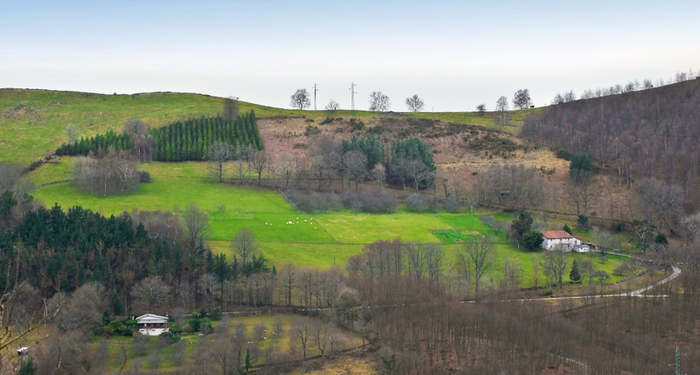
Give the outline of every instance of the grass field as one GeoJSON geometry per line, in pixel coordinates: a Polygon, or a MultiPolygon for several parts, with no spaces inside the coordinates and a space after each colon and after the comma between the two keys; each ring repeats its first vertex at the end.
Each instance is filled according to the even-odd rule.
{"type": "MultiPolygon", "coordinates": [[[[309,215],[297,211],[285,201],[281,195],[274,191],[221,184],[207,177],[207,170],[203,163],[188,162],[184,163],[143,163],[140,168],[151,173],[154,182],[142,185],[133,193],[106,197],[81,191],[70,182],[40,187],[33,195],[47,206],[57,203],[65,209],[77,205],[109,215],[130,211],[137,207],[142,210],[178,210],[193,202],[208,214],[211,230],[205,239],[215,252],[226,254],[230,260],[233,256],[228,244],[240,228],[247,227],[255,233],[259,240],[262,252],[270,263],[278,266],[288,261],[298,265],[325,268],[344,265],[348,258],[360,252],[365,244],[380,240],[400,238],[404,241],[437,242],[442,244],[448,263],[454,258],[454,253],[464,240],[477,235],[489,235],[498,242],[499,258],[494,267],[494,283],[502,277],[506,258],[520,266],[522,286],[529,286],[532,280],[533,264],[541,259],[541,253],[525,253],[509,244],[502,231],[497,234],[478,219],[483,211],[474,212],[473,216],[468,213],[411,213],[401,209],[395,213],[375,215],[343,211],[309,215]]],[[[38,186],[44,183],[68,179],[70,158],[64,158],[61,164],[43,166],[31,174],[32,181],[38,186]]],[[[606,263],[598,265],[612,276],[612,271],[621,260],[611,259],[606,263]]],[[[493,216],[500,221],[512,221],[512,215],[499,213],[493,216]]],[[[614,276],[609,281],[619,281],[620,277],[614,276]]]]}

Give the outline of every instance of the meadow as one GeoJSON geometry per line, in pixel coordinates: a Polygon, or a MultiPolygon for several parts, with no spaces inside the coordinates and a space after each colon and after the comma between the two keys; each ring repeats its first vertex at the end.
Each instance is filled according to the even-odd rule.
{"type": "MultiPolygon", "coordinates": [[[[334,212],[308,214],[296,211],[278,192],[247,186],[220,184],[209,177],[205,164],[195,162],[173,163],[142,163],[139,168],[152,174],[153,183],[143,183],[137,191],[127,194],[108,196],[87,193],[68,182],[39,187],[34,193],[35,198],[47,206],[58,204],[64,209],[77,205],[109,215],[116,215],[134,210],[180,210],[192,202],[207,212],[211,229],[205,238],[214,252],[226,254],[229,260],[235,255],[228,245],[240,228],[246,227],[252,230],[259,240],[261,251],[272,266],[289,262],[302,266],[328,268],[335,266],[343,267],[348,258],[361,252],[364,245],[379,240],[391,240],[399,237],[404,241],[429,242],[439,243],[444,251],[447,264],[451,264],[462,242],[473,236],[490,235],[498,242],[498,259],[494,267],[493,282],[497,283],[504,273],[505,263],[518,264],[521,270],[522,286],[531,286],[533,264],[541,259],[541,252],[529,253],[516,249],[505,237],[503,231],[496,233],[478,218],[487,211],[456,213],[440,212],[413,213],[401,208],[392,214],[366,214],[345,210],[334,212]]],[[[63,158],[60,164],[43,166],[31,174],[32,181],[38,186],[48,182],[68,180],[70,158],[63,158]]],[[[611,274],[610,282],[620,281],[621,277],[613,275],[613,270],[621,260],[610,259],[606,262],[598,262],[597,267],[611,274]]],[[[511,214],[497,213],[493,217],[504,222],[514,219],[511,214]]]]}

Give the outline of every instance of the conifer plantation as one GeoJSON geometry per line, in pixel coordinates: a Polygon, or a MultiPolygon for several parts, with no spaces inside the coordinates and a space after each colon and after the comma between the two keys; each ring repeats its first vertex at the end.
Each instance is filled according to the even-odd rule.
{"type": "MultiPolygon", "coordinates": [[[[221,117],[204,117],[176,122],[160,128],[148,130],[148,134],[154,139],[154,150],[150,150],[155,161],[175,162],[180,161],[199,161],[204,159],[208,148],[215,141],[225,142],[233,146],[246,147],[250,146],[258,150],[263,150],[264,146],[258,128],[255,113],[251,111],[232,120],[226,120],[221,117]]],[[[91,151],[96,154],[99,149],[105,150],[112,145],[117,150],[131,150],[135,142],[130,134],[119,134],[109,131],[108,133],[85,139],[83,138],[73,144],[64,144],[55,152],[61,156],[87,155],[91,151]]]]}

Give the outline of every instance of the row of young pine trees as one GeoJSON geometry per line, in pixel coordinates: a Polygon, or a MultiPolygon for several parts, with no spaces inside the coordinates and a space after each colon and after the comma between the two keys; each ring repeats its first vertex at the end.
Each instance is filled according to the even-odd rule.
{"type": "MultiPolygon", "coordinates": [[[[219,116],[215,117],[204,117],[175,122],[163,127],[148,130],[149,138],[152,138],[155,148],[152,152],[153,160],[171,162],[204,160],[208,147],[215,141],[225,142],[231,145],[245,147],[251,146],[256,149],[263,150],[264,145],[260,136],[255,114],[252,110],[247,114],[241,115],[232,120],[227,120],[219,116]]],[[[134,139],[131,134],[118,134],[111,130],[105,134],[87,138],[83,138],[71,144],[63,144],[55,153],[60,156],[67,156],[86,155],[91,151],[96,154],[99,149],[106,150],[112,145],[117,151],[123,150],[132,151],[134,139]]]]}

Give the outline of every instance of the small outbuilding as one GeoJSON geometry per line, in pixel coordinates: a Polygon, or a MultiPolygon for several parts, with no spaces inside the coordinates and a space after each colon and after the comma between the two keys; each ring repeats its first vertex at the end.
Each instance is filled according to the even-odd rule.
{"type": "Polygon", "coordinates": [[[161,316],[153,314],[145,314],[135,318],[137,322],[138,328],[140,333],[144,335],[154,336],[158,336],[162,333],[168,331],[168,323],[169,319],[168,315],[164,316],[161,316]]]}
{"type": "Polygon", "coordinates": [[[581,245],[581,240],[577,239],[567,232],[563,230],[555,230],[553,231],[541,231],[544,238],[541,246],[547,250],[554,250],[560,247],[565,251],[572,251],[576,247],[581,245]]]}

